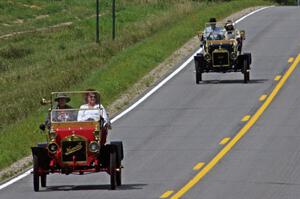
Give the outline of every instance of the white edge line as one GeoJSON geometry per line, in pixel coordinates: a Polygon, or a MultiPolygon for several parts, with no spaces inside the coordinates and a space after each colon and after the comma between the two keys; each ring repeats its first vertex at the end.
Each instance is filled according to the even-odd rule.
{"type": "Polygon", "coordinates": [[[244,16],[237,20],[236,20],[234,24],[236,24],[248,17],[256,13],[266,9],[268,8],[275,7],[273,6],[267,6],[269,7],[264,7],[254,11],[244,16]]]}
{"type": "Polygon", "coordinates": [[[22,174],[20,174],[20,175],[16,177],[1,185],[0,186],[0,190],[1,190],[6,187],[16,182],[29,175],[33,170],[34,169],[31,169],[27,171],[22,174]]]}
{"type": "MultiPolygon", "coordinates": [[[[203,49],[201,48],[198,50],[189,58],[178,68],[167,77],[163,80],[156,86],[147,93],[140,99],[132,105],[118,115],[114,117],[111,121],[113,123],[131,111],[140,104],[144,101],[154,93],[171,79],[187,66],[193,59],[196,54],[201,52],[203,49]]],[[[31,169],[16,177],[1,185],[0,186],[0,190],[1,190],[10,185],[16,182],[29,175],[32,171],[32,169],[31,169]]],[[[244,16],[236,21],[235,22],[234,24],[236,24],[248,17],[256,13],[268,8],[275,7],[273,6],[267,6],[269,7],[264,7],[254,11],[244,16]]]]}

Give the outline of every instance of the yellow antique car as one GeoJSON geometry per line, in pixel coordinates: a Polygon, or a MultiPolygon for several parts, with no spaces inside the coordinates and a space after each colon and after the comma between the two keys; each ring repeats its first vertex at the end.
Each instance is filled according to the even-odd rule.
{"type": "Polygon", "coordinates": [[[201,80],[202,82],[202,74],[205,73],[215,72],[219,73],[236,72],[241,72],[244,76],[244,83],[247,83],[250,79],[250,67],[252,60],[251,53],[242,53],[242,44],[245,39],[245,31],[240,31],[234,30],[234,32],[230,32],[225,29],[223,25],[218,24],[215,28],[210,28],[211,24],[208,23],[204,32],[200,33],[199,32],[199,36],[203,50],[202,52],[197,54],[194,58],[196,75],[196,82],[198,85],[201,80]]]}

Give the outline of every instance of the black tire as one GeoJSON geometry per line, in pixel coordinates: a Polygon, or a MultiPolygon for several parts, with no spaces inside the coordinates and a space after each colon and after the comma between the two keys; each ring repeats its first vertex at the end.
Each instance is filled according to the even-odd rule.
{"type": "Polygon", "coordinates": [[[48,175],[44,174],[42,175],[41,176],[41,187],[46,187],[47,185],[47,176],[48,175]]]}
{"type": "Polygon", "coordinates": [[[111,152],[110,153],[110,163],[109,167],[110,177],[110,186],[111,190],[115,190],[116,188],[116,153],[117,152],[113,151],[111,152]]]}
{"type": "Polygon", "coordinates": [[[247,59],[244,59],[243,66],[244,79],[244,83],[248,83],[250,79],[250,75],[248,63],[247,59]]]}
{"type": "Polygon", "coordinates": [[[250,73],[248,72],[247,71],[244,75],[244,83],[248,83],[250,80],[250,73]]]}
{"type": "Polygon", "coordinates": [[[33,157],[33,181],[34,191],[37,192],[39,191],[39,177],[38,173],[39,167],[38,158],[35,154],[33,157]]]}
{"type": "Polygon", "coordinates": [[[204,67],[201,65],[203,65],[204,59],[203,54],[197,54],[194,59],[195,63],[195,69],[196,73],[195,74],[196,84],[199,84],[200,81],[202,81],[202,68],[200,67],[204,67]]]}
{"type": "Polygon", "coordinates": [[[121,186],[122,184],[122,178],[121,173],[122,175],[122,170],[120,166],[119,168],[116,172],[116,182],[117,186],[121,186]]]}
{"type": "Polygon", "coordinates": [[[196,84],[199,84],[200,81],[202,81],[202,72],[198,71],[196,71],[196,84]]]}

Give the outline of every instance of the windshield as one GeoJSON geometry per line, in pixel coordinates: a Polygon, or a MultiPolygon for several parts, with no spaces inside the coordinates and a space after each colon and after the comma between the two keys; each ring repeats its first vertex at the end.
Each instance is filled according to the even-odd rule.
{"type": "Polygon", "coordinates": [[[205,40],[223,40],[225,38],[225,34],[226,30],[225,31],[224,24],[222,23],[206,23],[205,26],[204,32],[203,36],[205,40]]]}
{"type": "Polygon", "coordinates": [[[74,122],[98,121],[100,120],[102,113],[100,102],[100,94],[96,91],[86,91],[82,92],[56,92],[52,93],[51,98],[52,105],[50,117],[51,117],[51,122],[57,123],[74,122]]]}

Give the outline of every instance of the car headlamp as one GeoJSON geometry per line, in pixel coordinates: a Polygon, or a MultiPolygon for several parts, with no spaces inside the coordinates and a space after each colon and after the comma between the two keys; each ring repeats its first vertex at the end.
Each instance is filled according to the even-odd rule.
{"type": "Polygon", "coordinates": [[[50,143],[48,145],[48,151],[53,154],[57,152],[58,148],[58,145],[54,142],[50,143]]]}
{"type": "Polygon", "coordinates": [[[232,52],[231,54],[231,58],[234,59],[236,59],[237,55],[237,53],[236,52],[232,52]]]}
{"type": "Polygon", "coordinates": [[[89,145],[89,150],[94,153],[98,152],[100,148],[99,144],[95,141],[92,141],[89,145]]]}
{"type": "Polygon", "coordinates": [[[210,53],[209,55],[208,53],[204,55],[204,57],[206,60],[210,60],[211,58],[210,53]]]}

